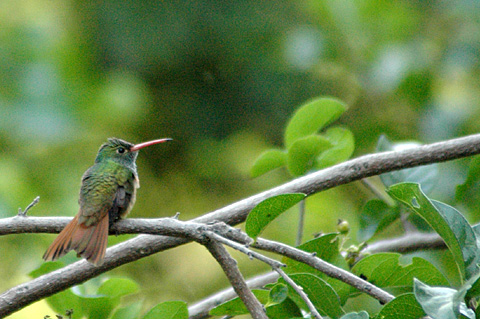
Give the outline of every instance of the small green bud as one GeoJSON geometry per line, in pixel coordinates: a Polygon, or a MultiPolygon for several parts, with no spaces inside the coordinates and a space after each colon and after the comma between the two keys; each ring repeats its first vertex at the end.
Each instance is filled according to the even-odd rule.
{"type": "Polygon", "coordinates": [[[348,222],[344,220],[340,219],[339,219],[336,227],[338,232],[341,234],[345,235],[346,234],[350,231],[350,227],[348,222]]]}

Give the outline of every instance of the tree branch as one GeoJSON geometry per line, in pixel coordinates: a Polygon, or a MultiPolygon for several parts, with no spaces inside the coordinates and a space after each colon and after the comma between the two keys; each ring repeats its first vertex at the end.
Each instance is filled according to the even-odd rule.
{"type": "MultiPolygon", "coordinates": [[[[276,253],[306,264],[333,278],[340,280],[365,293],[375,298],[384,304],[392,300],[394,296],[351,273],[325,261],[317,257],[313,254],[290,246],[282,243],[261,238],[257,238],[255,242],[252,246],[259,249],[276,253]]],[[[212,226],[218,235],[226,237],[225,241],[231,240],[248,245],[252,241],[246,234],[223,223],[218,223],[212,226]]],[[[260,259],[255,252],[250,252],[251,255],[258,259],[270,264],[275,269],[279,265],[272,263],[268,263],[270,259],[264,261],[264,256],[260,254],[260,259]]],[[[243,247],[243,251],[248,254],[249,252],[243,247]]],[[[236,249],[240,249],[232,245],[236,249]]]]}
{"type": "MultiPolygon", "coordinates": [[[[367,246],[363,252],[371,253],[386,252],[411,252],[424,249],[428,250],[435,249],[443,249],[447,247],[444,242],[438,234],[430,233],[416,233],[379,241],[367,246]]],[[[209,317],[208,313],[210,309],[220,304],[237,297],[232,288],[229,288],[207,297],[193,305],[189,307],[190,319],[200,319],[209,317]]],[[[247,285],[251,288],[259,288],[274,282],[278,279],[278,274],[273,271],[268,273],[253,277],[247,280],[247,285]]]]}
{"type": "Polygon", "coordinates": [[[308,265],[333,278],[340,280],[365,293],[373,297],[378,300],[383,304],[387,303],[392,300],[394,296],[372,284],[349,272],[334,265],[328,263],[312,254],[278,242],[258,238],[256,243],[252,246],[256,248],[277,253],[308,265]]]}
{"type": "MultiPolygon", "coordinates": [[[[455,159],[480,154],[480,134],[469,136],[426,145],[400,151],[393,151],[363,156],[322,170],[294,180],[274,188],[250,197],[192,220],[198,223],[206,223],[214,221],[222,221],[233,225],[243,222],[251,209],[264,199],[277,195],[288,193],[304,193],[308,195],[367,177],[384,173],[391,171],[455,159]]],[[[77,262],[58,270],[12,288],[0,295],[0,316],[6,316],[37,300],[54,294],[69,287],[79,284],[102,273],[110,270],[119,266],[186,243],[187,239],[159,236],[141,235],[135,238],[123,242],[108,249],[103,266],[96,267],[83,260],[77,262]]],[[[44,231],[51,232],[59,231],[46,226],[44,231]]]]}
{"type": "MultiPolygon", "coordinates": [[[[279,274],[299,295],[305,302],[309,309],[313,317],[319,319],[323,319],[320,315],[310,299],[300,286],[295,283],[281,268],[286,266],[286,265],[278,261],[263,255],[251,250],[245,246],[240,244],[225,237],[214,232],[207,232],[206,234],[210,239],[215,240],[219,242],[229,246],[245,254],[251,258],[255,258],[271,266],[273,270],[279,274]]],[[[245,244],[250,243],[251,239],[242,232],[240,231],[235,233],[241,236],[234,236],[237,238],[241,238],[240,242],[242,242],[245,244]],[[245,243],[244,239],[248,238],[245,243]]],[[[213,226],[218,229],[227,226],[222,229],[224,233],[232,234],[233,232],[230,226],[223,223],[217,227],[213,226]]]]}
{"type": "Polygon", "coordinates": [[[389,252],[393,252],[406,253],[421,250],[443,249],[446,248],[445,242],[443,240],[438,234],[434,233],[424,233],[416,232],[414,233],[409,233],[399,237],[388,239],[382,240],[368,245],[362,252],[366,253],[389,252]]]}
{"type": "Polygon", "coordinates": [[[313,304],[308,296],[304,291],[302,287],[295,283],[281,268],[277,267],[278,268],[274,268],[274,269],[294,290],[305,302],[310,311],[311,317],[319,319],[323,319],[323,318],[313,304]]]}
{"type": "Polygon", "coordinates": [[[218,241],[210,239],[203,243],[221,266],[235,291],[242,301],[254,319],[268,319],[263,306],[248,287],[237,265],[236,261],[218,241]]]}
{"type": "Polygon", "coordinates": [[[18,213],[19,216],[26,216],[28,211],[37,204],[39,203],[40,197],[41,196],[37,196],[23,211],[21,210],[23,209],[19,208],[18,213]]]}

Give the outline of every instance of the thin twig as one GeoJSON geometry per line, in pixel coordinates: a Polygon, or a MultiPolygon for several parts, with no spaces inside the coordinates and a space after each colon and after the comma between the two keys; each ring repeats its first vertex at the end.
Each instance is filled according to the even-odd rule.
{"type": "MultiPolygon", "coordinates": [[[[276,253],[290,258],[311,266],[316,269],[324,273],[328,276],[342,281],[375,298],[384,304],[388,302],[394,298],[394,296],[345,270],[327,262],[326,262],[312,254],[279,242],[268,240],[261,238],[257,238],[255,242],[252,246],[255,248],[276,253]]],[[[223,223],[218,223],[215,227],[216,232],[220,235],[240,243],[249,244],[244,233],[223,223]]]]}
{"type": "Polygon", "coordinates": [[[237,294],[243,302],[254,319],[268,319],[264,308],[248,287],[241,273],[238,268],[237,263],[220,243],[214,240],[209,240],[203,243],[217,261],[218,261],[237,294]]]}
{"type": "Polygon", "coordinates": [[[297,234],[295,242],[295,245],[298,246],[302,243],[304,229],[305,211],[305,199],[303,199],[299,204],[299,212],[298,227],[297,234]]]}
{"type": "Polygon", "coordinates": [[[320,315],[308,296],[304,291],[302,287],[301,287],[292,280],[282,269],[277,267],[278,268],[274,268],[274,272],[275,270],[299,295],[306,303],[311,313],[314,317],[315,318],[322,319],[322,316],[320,315]]]}
{"type": "MultiPolygon", "coordinates": [[[[188,311],[189,315],[189,319],[201,319],[210,317],[208,312],[213,308],[227,301],[237,297],[237,295],[231,286],[230,288],[225,289],[203,299],[188,307],[188,311]]],[[[247,285],[250,289],[264,287],[266,284],[274,282],[278,279],[278,273],[274,272],[270,272],[265,274],[259,275],[246,281],[247,285]]]]}
{"type": "Polygon", "coordinates": [[[389,239],[385,239],[368,245],[362,252],[365,253],[390,252],[408,253],[422,250],[445,249],[446,245],[442,238],[437,233],[410,233],[397,237],[389,239]]]}
{"type": "MultiPolygon", "coordinates": [[[[379,241],[369,245],[363,252],[366,253],[391,252],[403,252],[401,253],[416,251],[424,249],[442,249],[446,248],[445,244],[438,234],[421,233],[410,234],[394,238],[379,241]]],[[[209,317],[208,313],[210,309],[220,304],[237,297],[232,288],[230,288],[207,297],[193,305],[189,307],[190,319],[201,319],[209,317]]],[[[250,288],[257,288],[265,286],[266,284],[275,282],[278,278],[278,273],[271,272],[248,279],[247,283],[250,288]]]]}
{"type": "Polygon", "coordinates": [[[210,231],[206,232],[206,236],[214,240],[229,246],[245,254],[251,258],[257,259],[271,266],[275,271],[281,275],[284,279],[300,296],[304,300],[311,312],[315,317],[315,318],[322,319],[322,318],[307,295],[302,288],[297,285],[281,268],[286,266],[286,265],[278,261],[251,250],[246,247],[235,242],[210,231]]]}
{"type": "MultiPolygon", "coordinates": [[[[216,234],[208,229],[213,228],[213,225],[207,225],[191,223],[183,223],[175,219],[169,219],[172,223],[180,225],[181,232],[185,231],[188,237],[198,242],[206,247],[221,266],[235,291],[246,307],[254,319],[268,319],[265,310],[263,306],[254,295],[249,288],[238,267],[236,261],[220,243],[225,243],[236,248],[237,249],[246,253],[250,256],[253,255],[243,249],[245,247],[235,243],[216,234]]],[[[281,263],[277,262],[278,264],[282,265],[281,263]]]]}
{"type": "Polygon", "coordinates": [[[21,208],[19,208],[18,212],[18,216],[24,217],[26,216],[28,211],[34,206],[39,203],[40,197],[41,196],[37,196],[25,209],[23,212],[21,208]]]}
{"type": "Polygon", "coordinates": [[[306,264],[322,272],[328,276],[342,281],[367,294],[378,300],[383,304],[387,303],[392,300],[394,296],[372,284],[351,273],[332,264],[326,262],[310,253],[306,252],[278,242],[258,238],[254,246],[256,248],[277,253],[306,264]]]}
{"type": "MultiPolygon", "coordinates": [[[[208,223],[214,221],[221,221],[233,225],[243,222],[251,209],[263,200],[277,195],[289,193],[300,193],[311,194],[371,176],[406,168],[446,161],[479,154],[480,150],[480,133],[464,137],[416,147],[399,151],[393,151],[362,156],[291,181],[287,183],[245,199],[192,220],[198,223],[208,223]]],[[[12,288],[0,294],[0,317],[4,317],[36,301],[83,282],[122,265],[186,243],[190,240],[161,236],[155,236],[141,235],[123,242],[108,249],[103,266],[95,267],[83,260],[25,283],[12,288]]],[[[50,232],[56,232],[47,226],[50,232]]]]}
{"type": "MultiPolygon", "coordinates": [[[[277,253],[282,255],[309,265],[331,277],[342,281],[368,294],[377,299],[383,304],[387,303],[394,298],[394,296],[355,275],[332,264],[326,262],[310,253],[303,251],[281,243],[267,240],[258,237],[256,241],[253,245],[253,247],[277,253]]],[[[217,223],[211,227],[217,232],[215,233],[209,231],[205,232],[207,236],[242,252],[249,256],[269,264],[276,272],[278,268],[285,266],[284,264],[251,250],[242,245],[238,244],[238,242],[249,245],[252,241],[246,234],[224,223],[217,223]]]]}

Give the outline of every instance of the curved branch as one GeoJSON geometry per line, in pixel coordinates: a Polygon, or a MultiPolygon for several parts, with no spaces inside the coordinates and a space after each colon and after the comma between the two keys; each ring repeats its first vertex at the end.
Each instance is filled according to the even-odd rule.
{"type": "MultiPolygon", "coordinates": [[[[214,221],[222,221],[232,225],[243,222],[250,210],[263,200],[276,195],[288,193],[304,193],[308,195],[367,177],[384,173],[391,171],[455,159],[480,154],[480,134],[469,136],[421,146],[401,151],[394,151],[362,156],[291,181],[282,185],[245,199],[192,220],[198,223],[206,223],[214,221]]],[[[103,266],[96,267],[83,260],[77,262],[58,270],[12,288],[0,295],[0,317],[6,316],[40,299],[54,294],[69,287],[79,284],[102,273],[124,264],[189,242],[185,239],[161,236],[142,235],[111,247],[107,251],[103,266]]]]}
{"type": "Polygon", "coordinates": [[[338,279],[367,294],[378,300],[383,304],[385,304],[394,299],[394,296],[363,279],[351,273],[332,264],[330,264],[312,254],[278,242],[258,238],[253,247],[260,249],[277,253],[308,265],[318,270],[332,278],[338,279]]]}
{"type": "Polygon", "coordinates": [[[284,281],[290,285],[293,289],[301,298],[306,304],[308,309],[310,310],[310,313],[313,318],[319,319],[323,319],[323,317],[321,316],[308,296],[304,291],[302,287],[300,286],[285,273],[281,268],[278,267],[273,269],[282,277],[284,281]]]}
{"type": "Polygon", "coordinates": [[[361,253],[393,252],[406,253],[422,250],[444,249],[447,248],[445,243],[439,235],[435,233],[423,233],[418,232],[414,233],[410,233],[394,238],[382,240],[368,245],[361,253]]]}

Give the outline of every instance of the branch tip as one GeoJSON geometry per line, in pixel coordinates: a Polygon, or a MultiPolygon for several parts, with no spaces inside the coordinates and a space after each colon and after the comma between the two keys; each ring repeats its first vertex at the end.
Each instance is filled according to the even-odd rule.
{"type": "Polygon", "coordinates": [[[25,217],[26,216],[28,211],[37,204],[39,203],[40,197],[41,196],[37,196],[25,209],[23,212],[21,208],[19,208],[17,216],[25,217]]]}

